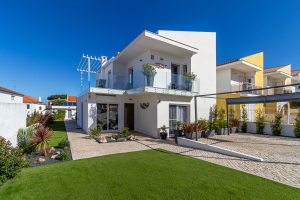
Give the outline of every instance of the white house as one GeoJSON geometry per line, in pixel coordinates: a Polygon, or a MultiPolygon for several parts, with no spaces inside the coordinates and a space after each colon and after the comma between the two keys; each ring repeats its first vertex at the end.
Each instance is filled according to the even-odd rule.
{"type": "MultiPolygon", "coordinates": [[[[65,115],[65,119],[71,119],[72,117],[72,116],[76,114],[77,103],[76,102],[76,96],[71,96],[67,95],[67,99],[60,99],[65,101],[62,106],[51,106],[52,110],[56,112],[58,110],[64,110],[66,111],[65,115]]],[[[51,105],[52,105],[50,100],[49,103],[51,105]]]]}
{"type": "MultiPolygon", "coordinates": [[[[144,31],[139,35],[120,52],[107,61],[106,57],[102,57],[100,69],[95,70],[95,82],[91,82],[89,87],[83,88],[81,93],[77,97],[77,123],[87,132],[101,123],[105,133],[115,130],[119,131],[123,127],[128,127],[131,129],[153,137],[158,138],[161,126],[166,125],[170,134],[174,129],[173,124],[176,120],[186,122],[195,122],[194,101],[194,95],[216,93],[216,33],[212,32],[165,31],[158,31],[154,33],[148,31],[144,31]],[[156,72],[156,76],[147,76],[142,73],[142,64],[149,63],[155,66],[156,72]],[[184,76],[185,72],[192,72],[197,75],[196,79],[189,83],[184,76]]],[[[212,98],[198,98],[197,103],[198,113],[198,118],[210,118],[210,109],[217,101],[212,98]]],[[[77,69],[83,71],[92,71],[93,61],[92,57],[85,57],[91,64],[90,70],[85,70],[77,69]]]]}
{"type": "Polygon", "coordinates": [[[23,97],[24,95],[0,86],[0,136],[4,137],[5,138],[11,142],[13,146],[17,146],[17,132],[19,128],[25,128],[26,126],[26,117],[27,113],[26,108],[26,104],[23,103],[23,97]]]}
{"type": "Polygon", "coordinates": [[[39,100],[36,99],[32,97],[28,96],[25,95],[23,98],[23,103],[25,103],[27,108],[27,114],[30,115],[34,113],[35,111],[39,113],[43,113],[45,111],[46,105],[41,101],[41,97],[39,97],[39,100]]]}
{"type": "MultiPolygon", "coordinates": [[[[292,75],[291,80],[291,84],[295,84],[300,83],[300,70],[293,70],[295,71],[291,71],[291,77],[292,75]]],[[[300,92],[300,85],[296,85],[298,86],[292,86],[291,89],[293,93],[296,92],[300,92]]]]}

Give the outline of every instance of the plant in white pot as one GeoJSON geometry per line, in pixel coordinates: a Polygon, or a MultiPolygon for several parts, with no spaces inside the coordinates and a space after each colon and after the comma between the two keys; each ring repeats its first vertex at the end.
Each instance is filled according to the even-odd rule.
{"type": "Polygon", "coordinates": [[[156,67],[148,63],[146,63],[142,65],[143,70],[142,72],[145,76],[146,81],[145,86],[149,86],[153,87],[154,79],[154,78],[157,73],[156,69],[154,68],[156,67]]]}

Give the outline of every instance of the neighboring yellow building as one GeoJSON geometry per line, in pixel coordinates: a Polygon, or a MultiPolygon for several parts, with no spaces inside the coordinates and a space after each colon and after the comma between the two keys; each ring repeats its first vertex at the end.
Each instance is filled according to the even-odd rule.
{"type": "MultiPolygon", "coordinates": [[[[216,69],[217,79],[217,93],[238,91],[256,89],[263,88],[264,83],[263,68],[264,70],[263,61],[263,52],[259,53],[242,58],[222,63],[217,65],[216,69]]],[[[264,91],[260,90],[255,91],[233,94],[217,95],[217,98],[236,98],[253,96],[262,95],[264,91]]],[[[247,104],[245,108],[247,109],[248,113],[248,121],[255,121],[255,110],[263,109],[263,104],[247,104]]],[[[235,118],[240,119],[240,110],[242,109],[242,105],[234,105],[229,107],[234,108],[235,118]]],[[[219,109],[224,108],[226,113],[226,99],[217,99],[217,105],[219,109]]]]}

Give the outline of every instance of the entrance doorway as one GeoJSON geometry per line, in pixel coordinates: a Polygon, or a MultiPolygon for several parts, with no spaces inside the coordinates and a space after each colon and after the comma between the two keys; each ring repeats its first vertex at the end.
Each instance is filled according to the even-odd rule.
{"type": "Polygon", "coordinates": [[[68,110],[68,117],[69,119],[72,118],[71,110],[68,110]]]}
{"type": "Polygon", "coordinates": [[[97,125],[102,125],[103,131],[114,130],[118,130],[118,104],[110,104],[98,103],[97,106],[97,125]]]}
{"type": "Polygon", "coordinates": [[[124,106],[124,127],[128,127],[130,131],[131,130],[134,130],[134,104],[132,103],[125,103],[124,106]]]}

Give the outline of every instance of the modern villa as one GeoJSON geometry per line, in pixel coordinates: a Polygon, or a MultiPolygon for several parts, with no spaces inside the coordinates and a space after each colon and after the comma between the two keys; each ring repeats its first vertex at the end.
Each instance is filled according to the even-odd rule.
{"type": "MultiPolygon", "coordinates": [[[[184,122],[195,122],[194,96],[201,94],[216,93],[216,32],[210,32],[166,31],[159,31],[155,33],[144,31],[139,35],[122,50],[109,60],[104,57],[101,60],[101,67],[95,71],[95,82],[90,83],[87,88],[82,88],[80,95],[77,96],[77,124],[83,128],[85,133],[101,124],[103,128],[103,132],[120,131],[121,128],[128,127],[132,130],[157,138],[159,137],[160,128],[164,125],[167,127],[168,135],[172,134],[174,127],[173,123],[178,120],[184,122]],[[148,63],[154,68],[150,70],[142,68],[148,63]],[[187,77],[191,73],[195,74],[196,77],[187,77]]],[[[217,101],[213,98],[198,98],[197,102],[198,118],[204,118],[208,119],[210,116],[210,110],[217,101]]]]}

